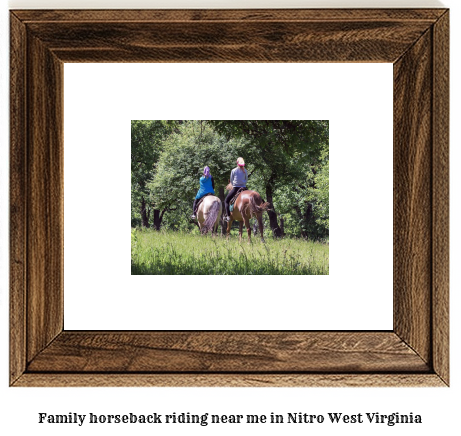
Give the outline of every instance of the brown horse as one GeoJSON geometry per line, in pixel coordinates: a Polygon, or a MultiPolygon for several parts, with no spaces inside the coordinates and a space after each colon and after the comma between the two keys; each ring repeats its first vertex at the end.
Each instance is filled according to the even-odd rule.
{"type": "Polygon", "coordinates": [[[257,219],[261,235],[261,241],[264,242],[263,231],[262,213],[268,209],[270,204],[266,202],[264,202],[259,193],[255,191],[247,190],[240,193],[233,206],[233,210],[230,214],[230,219],[227,228],[227,238],[229,238],[231,227],[234,220],[239,222],[239,240],[242,239],[243,226],[244,222],[247,230],[248,238],[248,242],[251,242],[251,229],[249,219],[253,217],[257,219]]]}

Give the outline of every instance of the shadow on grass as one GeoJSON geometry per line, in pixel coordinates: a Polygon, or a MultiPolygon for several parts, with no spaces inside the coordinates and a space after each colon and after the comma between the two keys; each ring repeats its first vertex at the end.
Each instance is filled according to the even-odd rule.
{"type": "Polygon", "coordinates": [[[286,268],[282,266],[268,265],[232,265],[228,267],[218,266],[212,267],[195,264],[180,264],[165,262],[160,265],[152,264],[148,265],[132,263],[131,270],[131,275],[327,275],[328,271],[317,265],[310,267],[304,266],[300,268],[286,268]]]}

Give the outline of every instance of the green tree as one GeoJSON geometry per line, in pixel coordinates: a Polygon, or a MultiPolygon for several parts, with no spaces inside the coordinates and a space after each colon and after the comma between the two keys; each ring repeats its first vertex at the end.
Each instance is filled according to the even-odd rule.
{"type": "MultiPolygon", "coordinates": [[[[303,175],[303,164],[310,164],[314,168],[320,159],[323,151],[328,144],[328,121],[303,120],[299,121],[293,120],[278,120],[257,121],[207,121],[219,132],[223,134],[228,138],[243,138],[251,145],[246,156],[261,174],[265,181],[264,188],[267,201],[273,206],[268,213],[271,228],[275,236],[282,236],[282,230],[278,223],[274,200],[277,187],[286,185],[303,175]]],[[[312,219],[308,209],[306,220],[312,219]]]]}
{"type": "Polygon", "coordinates": [[[132,221],[137,220],[147,227],[151,221],[158,230],[163,222],[166,228],[190,230],[197,225],[189,219],[193,200],[199,187],[199,179],[205,165],[209,166],[215,181],[215,192],[224,202],[224,188],[228,182],[231,169],[235,167],[235,160],[239,155],[245,158],[249,175],[248,188],[259,191],[273,206],[267,217],[274,236],[289,235],[315,239],[328,237],[329,223],[329,121],[132,121],[132,221]]]}
{"type": "Polygon", "coordinates": [[[149,222],[152,211],[154,216],[154,222],[159,216],[161,212],[148,202],[149,192],[147,185],[152,178],[154,173],[155,165],[159,158],[163,146],[163,142],[173,130],[177,127],[177,123],[173,121],[149,120],[131,120],[131,213],[132,223],[140,223],[145,227],[149,227],[149,222]]]}
{"type": "Polygon", "coordinates": [[[327,230],[329,230],[329,162],[327,159],[324,164],[321,168],[316,177],[316,186],[317,208],[317,217],[316,222],[327,230]]]}
{"type": "Polygon", "coordinates": [[[190,215],[193,200],[199,188],[199,180],[205,166],[209,166],[215,183],[215,193],[224,201],[224,187],[228,182],[230,170],[235,164],[236,157],[245,150],[246,142],[235,138],[228,140],[217,132],[210,126],[199,121],[186,121],[177,128],[163,143],[163,148],[158,160],[154,176],[148,186],[150,193],[150,201],[165,212],[175,212],[175,214],[190,215]]]}

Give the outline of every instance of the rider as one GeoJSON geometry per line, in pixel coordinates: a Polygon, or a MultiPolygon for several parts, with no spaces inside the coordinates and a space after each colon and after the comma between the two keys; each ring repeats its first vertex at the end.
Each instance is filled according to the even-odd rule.
{"type": "Polygon", "coordinates": [[[230,208],[229,204],[231,200],[237,192],[239,188],[245,187],[248,179],[248,174],[246,169],[244,168],[245,164],[244,159],[240,156],[237,160],[237,167],[232,170],[230,177],[230,182],[233,187],[226,197],[225,200],[225,207],[227,216],[223,219],[226,221],[230,221],[230,212],[229,208],[230,208]]]}
{"type": "Polygon", "coordinates": [[[193,213],[190,219],[196,219],[195,210],[196,202],[205,195],[210,193],[214,195],[215,194],[214,189],[214,180],[211,174],[210,170],[208,166],[206,166],[203,171],[203,175],[200,179],[200,188],[197,194],[193,203],[193,213]]]}

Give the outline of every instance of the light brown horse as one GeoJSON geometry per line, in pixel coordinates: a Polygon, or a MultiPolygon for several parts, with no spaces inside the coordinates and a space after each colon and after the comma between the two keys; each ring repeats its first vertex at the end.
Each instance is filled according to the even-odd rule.
{"type": "Polygon", "coordinates": [[[211,195],[205,197],[199,206],[197,212],[197,217],[200,230],[203,235],[211,231],[212,235],[217,233],[217,228],[221,215],[222,209],[222,205],[221,201],[218,197],[211,195]]]}
{"type": "MultiPolygon", "coordinates": [[[[227,238],[229,238],[231,227],[234,220],[239,222],[239,239],[241,242],[243,229],[243,224],[245,224],[248,236],[248,242],[251,242],[251,229],[249,219],[253,217],[257,219],[261,235],[261,241],[264,242],[263,229],[262,213],[268,209],[270,205],[269,203],[263,201],[259,193],[255,191],[247,190],[240,193],[233,206],[233,210],[230,214],[230,219],[227,228],[227,238]]],[[[231,185],[228,185],[228,188],[232,189],[231,185]]]]}

